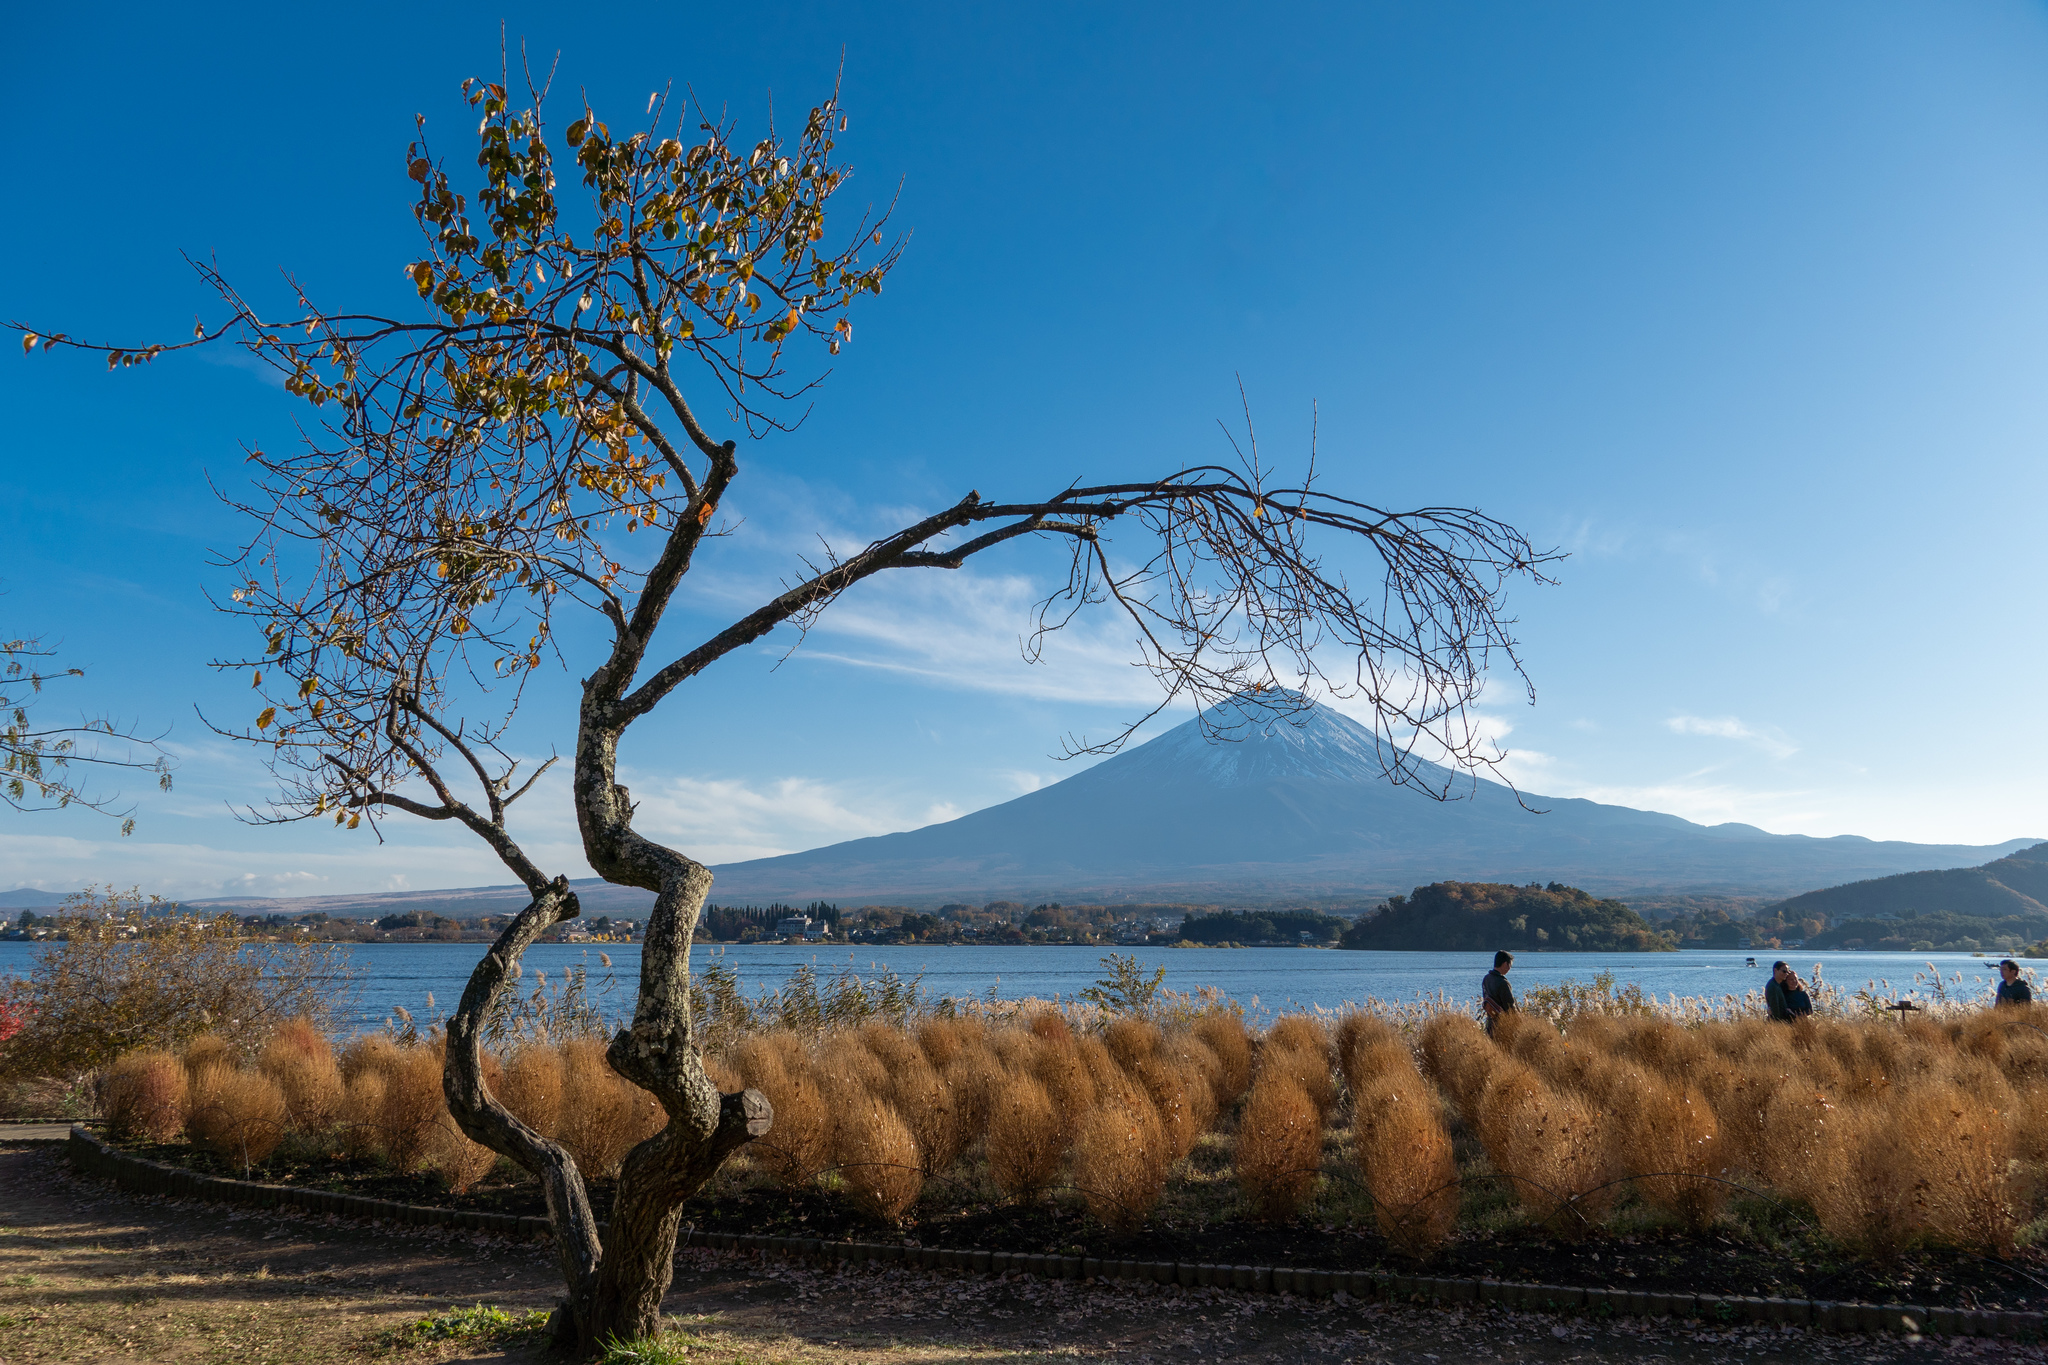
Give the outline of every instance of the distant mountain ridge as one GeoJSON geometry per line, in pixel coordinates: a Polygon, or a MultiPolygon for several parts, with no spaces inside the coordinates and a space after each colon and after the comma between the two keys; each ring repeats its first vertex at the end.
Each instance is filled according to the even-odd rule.
{"type": "MultiPolygon", "coordinates": [[[[1289,904],[1360,910],[1429,882],[1568,883],[1605,898],[1653,892],[1782,896],[1825,887],[1997,863],[2040,842],[2023,838],[1985,847],[1772,834],[1747,824],[1700,825],[1676,816],[1580,800],[1527,795],[1532,815],[1501,785],[1482,781],[1471,798],[1441,803],[1385,780],[1372,732],[1324,706],[1292,721],[1228,703],[1205,714],[1210,728],[1232,737],[1212,743],[1195,720],[1036,792],[938,825],[717,867],[712,900],[727,903],[835,901],[931,908],[949,901],[1152,901],[1249,906],[1289,904]]],[[[366,915],[413,907],[451,916],[514,912],[527,902],[523,888],[507,885],[436,890],[291,897],[225,897],[185,902],[188,906],[260,913],[366,915]]],[[[652,893],[582,878],[571,883],[590,914],[644,914],[652,893]]],[[[2011,894],[2048,906],[2048,890],[2016,874],[1992,877],[2011,894]]]]}
{"type": "Polygon", "coordinates": [[[1360,907],[1429,882],[1567,882],[1606,897],[1653,889],[1742,894],[1782,894],[1837,882],[1995,859],[2036,842],[2025,838],[1991,846],[1935,845],[1771,834],[1747,824],[1699,825],[1679,817],[1574,799],[1527,796],[1533,815],[1505,787],[1482,781],[1471,798],[1440,803],[1385,780],[1372,732],[1324,706],[1291,721],[1227,703],[1204,716],[1209,728],[1235,738],[1214,744],[1195,720],[1053,785],[940,825],[715,868],[717,897],[748,900],[877,899],[919,907],[950,899],[1167,899],[1221,903],[1303,902],[1360,907]]]}

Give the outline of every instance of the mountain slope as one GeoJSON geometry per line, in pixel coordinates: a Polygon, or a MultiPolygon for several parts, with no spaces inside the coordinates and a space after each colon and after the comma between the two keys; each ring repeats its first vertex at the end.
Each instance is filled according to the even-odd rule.
{"type": "Polygon", "coordinates": [[[1566,881],[1603,894],[1658,888],[1764,893],[1982,860],[2023,847],[2027,840],[1987,847],[1772,835],[1749,825],[1701,826],[1674,816],[1585,801],[1529,796],[1526,811],[1504,787],[1484,782],[1470,799],[1440,803],[1384,780],[1371,732],[1325,707],[1311,711],[1299,725],[1219,707],[1208,718],[1235,738],[1213,744],[1195,720],[1047,788],[941,825],[715,868],[719,899],[883,898],[914,905],[941,899],[1149,897],[1236,901],[1288,898],[1362,901],[1439,879],[1484,882],[1566,881]]]}
{"type": "MultiPolygon", "coordinates": [[[[2042,843],[1979,866],[1905,873],[1812,891],[1771,907],[1788,922],[1823,919],[1832,927],[1814,942],[1821,947],[1849,937],[1869,937],[1883,922],[1944,916],[1948,919],[1996,922],[2010,932],[2036,937],[2048,932],[2048,843],[2042,843]]],[[[1891,935],[1939,942],[1930,926],[1929,932],[1891,935]]]]}

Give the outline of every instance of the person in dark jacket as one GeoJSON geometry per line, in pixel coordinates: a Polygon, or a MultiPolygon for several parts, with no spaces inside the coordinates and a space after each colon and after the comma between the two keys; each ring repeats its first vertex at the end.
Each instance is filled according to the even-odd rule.
{"type": "Polygon", "coordinates": [[[1772,977],[1765,987],[1765,1001],[1769,1019],[1780,1022],[1792,1022],[1794,1017],[1789,1007],[1787,983],[1793,976],[1786,962],[1780,960],[1773,963],[1772,977]]]}
{"type": "Polygon", "coordinates": [[[2015,961],[2009,958],[2000,962],[2000,973],[2003,979],[1996,990],[1995,1005],[2027,1005],[2031,1003],[2031,987],[2021,976],[2019,967],[2015,961]]]}
{"type": "Polygon", "coordinates": [[[1784,983],[1785,1003],[1790,1019],[1794,1021],[1811,1016],[1813,1009],[1811,1000],[1804,982],[1796,973],[1788,969],[1784,983]]]}
{"type": "Polygon", "coordinates": [[[1506,977],[1513,963],[1513,955],[1505,951],[1496,951],[1493,969],[1482,978],[1482,1001],[1487,1031],[1491,1034],[1496,1018],[1516,1008],[1515,997],[1506,977]]]}

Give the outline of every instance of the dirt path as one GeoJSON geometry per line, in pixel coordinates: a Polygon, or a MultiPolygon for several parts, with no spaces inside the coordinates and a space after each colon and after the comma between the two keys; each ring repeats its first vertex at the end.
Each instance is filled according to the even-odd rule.
{"type": "MultiPolygon", "coordinates": [[[[2048,1359],[2045,1348],[1983,1341],[1919,1342],[1758,1330],[1721,1334],[1630,1323],[1602,1326],[1538,1315],[1317,1303],[1225,1292],[870,1271],[827,1272],[704,1252],[683,1252],[666,1308],[686,1337],[689,1361],[717,1365],[838,1364],[923,1365],[1070,1360],[1133,1362],[1469,1362],[2048,1359]]],[[[33,1361],[204,1362],[262,1365],[542,1360],[536,1348],[464,1350],[458,1342],[396,1349],[380,1344],[383,1335],[430,1312],[482,1302],[516,1310],[550,1307],[557,1291],[549,1258],[538,1248],[474,1234],[387,1228],[135,1196],[73,1175],[53,1147],[0,1146],[0,1365],[33,1361]]]]}

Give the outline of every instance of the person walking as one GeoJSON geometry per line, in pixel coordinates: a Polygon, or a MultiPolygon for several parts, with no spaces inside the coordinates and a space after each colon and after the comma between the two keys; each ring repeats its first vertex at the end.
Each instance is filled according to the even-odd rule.
{"type": "Polygon", "coordinates": [[[1773,1021],[1791,1023],[1794,1017],[1789,1006],[1787,982],[1794,977],[1786,962],[1780,960],[1773,963],[1771,978],[1765,988],[1765,1002],[1769,1018],[1773,1021]]]}
{"type": "Polygon", "coordinates": [[[2030,1005],[2032,994],[2030,986],[2021,976],[2019,966],[2013,959],[2007,958],[1998,965],[2003,979],[1996,989],[1995,1004],[1999,1006],[2012,1005],[2030,1005]]]}
{"type": "Polygon", "coordinates": [[[1487,1032],[1491,1035],[1496,1019],[1517,1007],[1514,994],[1506,978],[1513,962],[1513,955],[1505,951],[1496,951],[1493,968],[1482,979],[1482,1004],[1487,1032]]]}

